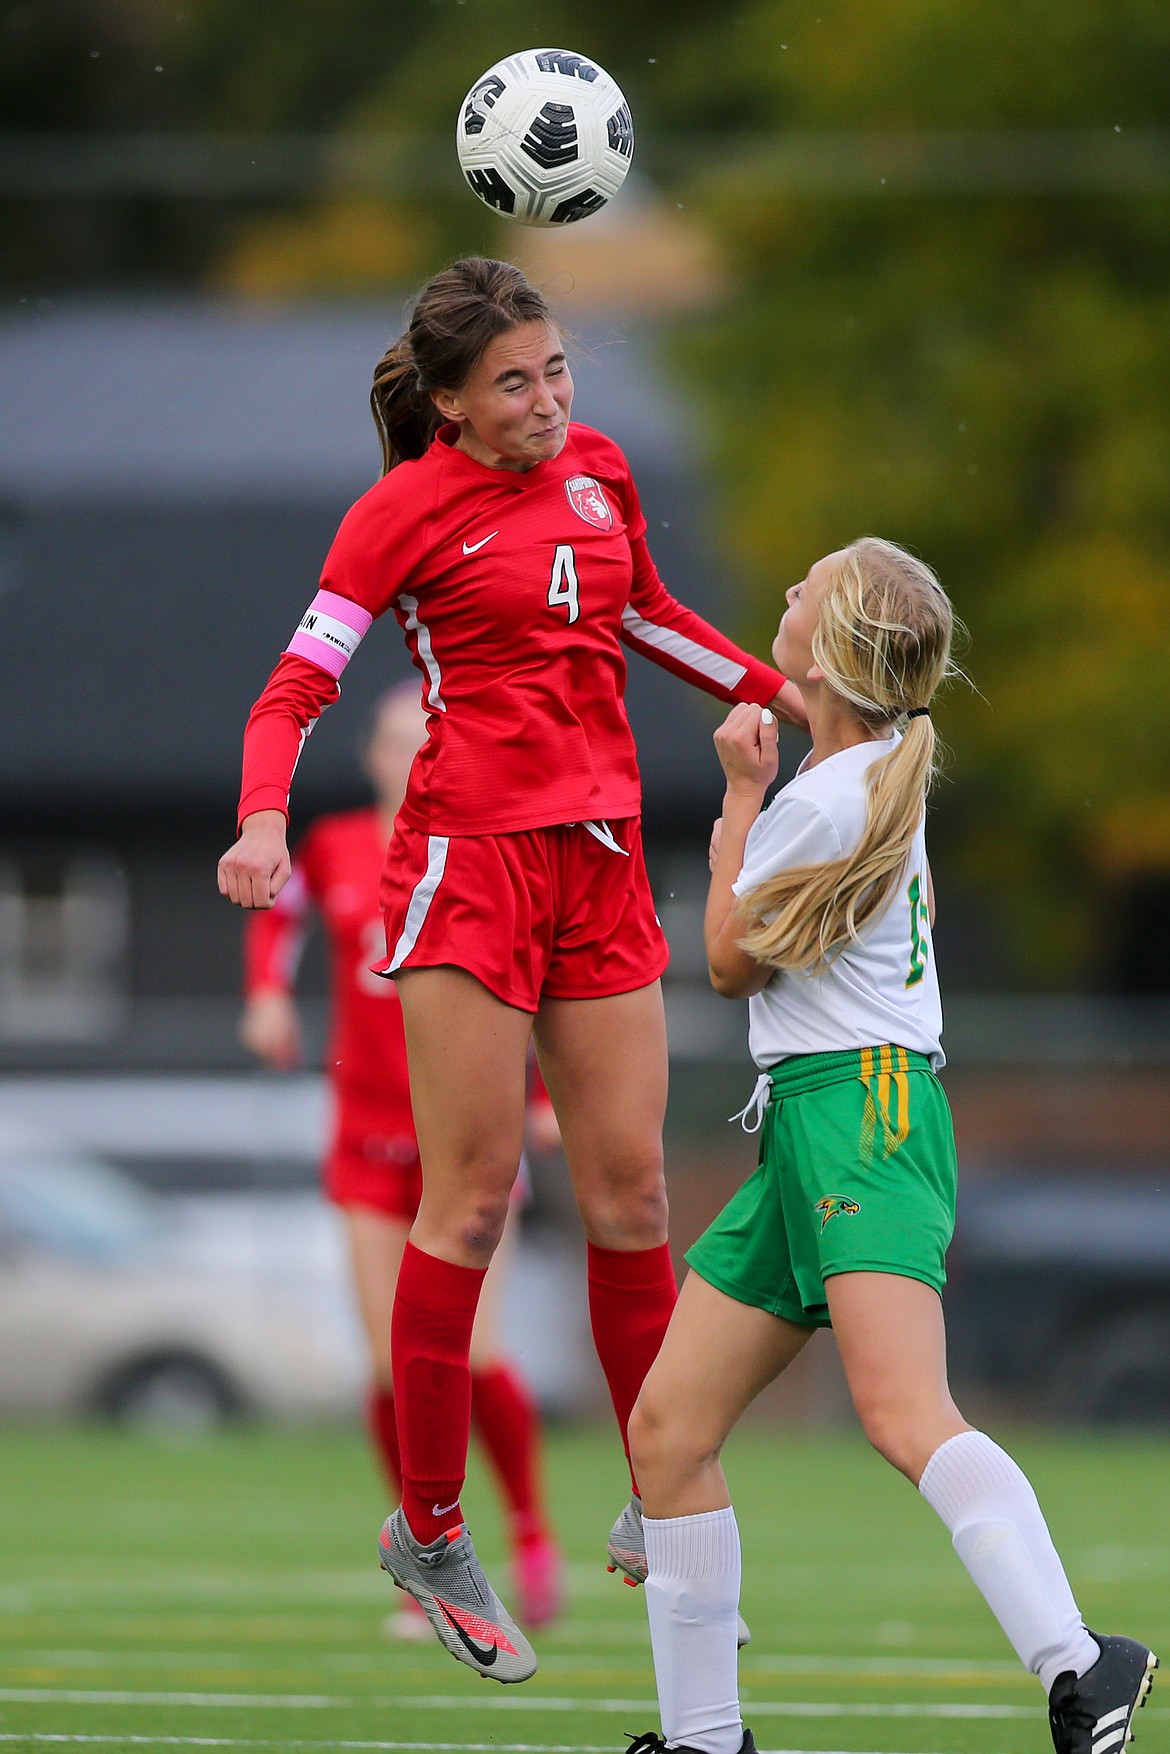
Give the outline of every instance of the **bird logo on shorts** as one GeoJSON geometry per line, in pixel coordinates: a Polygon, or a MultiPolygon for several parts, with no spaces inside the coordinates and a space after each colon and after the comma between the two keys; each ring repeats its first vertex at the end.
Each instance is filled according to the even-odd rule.
{"type": "Polygon", "coordinates": [[[860,1211],[859,1203],[851,1199],[839,1196],[827,1196],[816,1202],[814,1209],[822,1214],[821,1227],[822,1232],[831,1219],[840,1215],[853,1215],[860,1211]]]}

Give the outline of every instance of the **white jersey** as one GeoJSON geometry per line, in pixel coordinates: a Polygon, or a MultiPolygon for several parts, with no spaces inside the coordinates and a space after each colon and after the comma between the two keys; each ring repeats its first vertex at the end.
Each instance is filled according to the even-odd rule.
{"type": "MultiPolygon", "coordinates": [[[[927,901],[927,865],[924,818],[916,831],[905,870],[884,909],[865,924],[858,942],[846,943],[819,974],[777,971],[762,991],[749,1000],[749,1049],[761,1070],[793,1055],[842,1051],[891,1043],[928,1056],[936,1069],[943,1065],[941,1001],[934,961],[927,901]]],[[[900,738],[896,735],[851,747],[799,772],[776,796],[748,833],[742,871],[732,888],[739,897],[782,870],[839,859],[854,850],[862,836],[866,814],[866,774],[872,763],[891,752],[900,738]]]]}

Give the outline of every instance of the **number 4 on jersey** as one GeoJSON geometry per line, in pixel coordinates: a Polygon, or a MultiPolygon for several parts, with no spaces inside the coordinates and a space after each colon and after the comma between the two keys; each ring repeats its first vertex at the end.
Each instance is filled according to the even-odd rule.
{"type": "Polygon", "coordinates": [[[568,625],[575,623],[579,615],[578,586],[574,551],[571,545],[558,545],[555,552],[547,600],[550,607],[555,608],[566,605],[568,612],[568,625]]]}

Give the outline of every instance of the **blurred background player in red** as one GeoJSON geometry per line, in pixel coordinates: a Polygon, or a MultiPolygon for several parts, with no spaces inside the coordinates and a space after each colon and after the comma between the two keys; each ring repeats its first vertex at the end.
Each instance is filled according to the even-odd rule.
{"type": "MultiPolygon", "coordinates": [[[[395,1505],[402,1491],[390,1351],[391,1311],[406,1239],[421,1200],[421,1167],[410,1102],[405,1041],[396,984],[370,972],[386,951],[378,888],[391,831],[426,724],[416,681],[386,692],[374,709],[363,751],[364,768],[375,793],[376,805],[319,818],[295,851],[292,877],[271,910],[248,915],[245,939],[245,1004],[239,1032],[245,1045],[273,1069],[288,1071],[302,1063],[302,1035],[293,989],[303,941],[315,910],[327,935],[331,973],[331,1024],[325,1062],[333,1099],[332,1135],[323,1170],[325,1192],[344,1216],[356,1296],[371,1358],[368,1424],[395,1505]]],[[[518,1224],[515,1200],[486,1280],[471,1339],[473,1420],[505,1501],[519,1618],[531,1628],[549,1623],[560,1607],[560,1561],[543,1512],[539,1415],[527,1383],[501,1350],[501,1296],[518,1224]]],[[[537,1075],[529,1100],[529,1137],[537,1150],[560,1143],[555,1115],[537,1075]]],[[[403,1593],[403,1608],[386,1623],[395,1637],[430,1637],[426,1616],[413,1597],[403,1593]]]]}

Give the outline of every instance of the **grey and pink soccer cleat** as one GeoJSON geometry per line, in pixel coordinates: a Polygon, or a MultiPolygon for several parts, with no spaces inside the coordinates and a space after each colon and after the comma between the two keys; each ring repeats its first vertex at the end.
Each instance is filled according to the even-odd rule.
{"type": "Polygon", "coordinates": [[[385,1521],[379,1541],[379,1563],[397,1585],[418,1602],[443,1646],[456,1658],[483,1676],[505,1684],[526,1681],[537,1669],[537,1659],[531,1645],[494,1592],[476,1556],[468,1529],[461,1523],[425,1547],[414,1539],[400,1507],[385,1521]]]}

